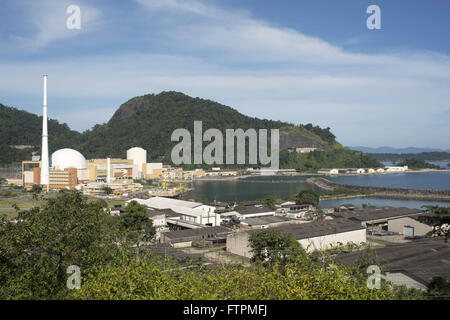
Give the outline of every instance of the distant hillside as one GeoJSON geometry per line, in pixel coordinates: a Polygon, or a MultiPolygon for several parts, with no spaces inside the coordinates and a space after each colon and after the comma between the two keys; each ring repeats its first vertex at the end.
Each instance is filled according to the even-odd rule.
{"type": "Polygon", "coordinates": [[[326,136],[330,129],[316,129],[316,132],[310,131],[301,126],[296,126],[278,121],[254,118],[243,115],[236,110],[213,101],[197,98],[193,98],[178,92],[163,92],[157,95],[151,94],[133,98],[120,106],[108,123],[96,126],[91,130],[84,133],[80,151],[84,154],[91,156],[104,156],[108,154],[112,156],[123,156],[126,149],[135,146],[140,146],[147,150],[149,159],[168,159],[171,149],[177,142],[171,142],[170,138],[173,131],[178,128],[184,128],[193,133],[193,125],[196,120],[202,120],[204,131],[210,128],[216,128],[223,132],[227,129],[234,129],[241,128],[245,130],[250,128],[261,129],[280,129],[280,149],[292,147],[311,146],[324,147],[328,145],[330,141],[325,141],[320,135],[326,136]]]}
{"type": "MultiPolygon", "coordinates": [[[[245,116],[234,109],[210,100],[190,97],[180,92],[163,92],[159,94],[150,94],[133,98],[120,106],[113,116],[106,124],[96,125],[90,130],[80,133],[70,130],[68,126],[53,120],[49,121],[49,142],[50,152],[63,147],[78,149],[86,158],[105,157],[125,157],[127,148],[139,146],[147,150],[148,161],[163,161],[170,164],[170,152],[176,143],[170,140],[172,132],[178,128],[184,128],[193,133],[193,122],[199,120],[203,122],[203,131],[213,127],[223,132],[227,129],[241,128],[245,130],[250,128],[261,129],[280,129],[280,148],[284,150],[299,147],[316,147],[324,151],[301,155],[283,150],[280,155],[280,165],[287,167],[313,171],[323,166],[348,166],[355,167],[380,165],[377,161],[359,152],[343,148],[335,139],[329,128],[324,129],[311,124],[299,125],[276,121],[245,116]]],[[[0,133],[7,138],[1,141],[4,155],[0,159],[2,163],[30,159],[32,149],[21,150],[15,149],[11,145],[32,145],[34,150],[39,151],[40,147],[42,118],[27,112],[7,107],[1,105],[0,120],[0,133]]]]}
{"type": "MultiPolygon", "coordinates": [[[[0,104],[0,163],[8,163],[30,159],[33,151],[40,152],[42,132],[42,117],[22,110],[0,104]]],[[[49,137],[49,151],[51,152],[64,147],[75,147],[79,145],[80,133],[72,130],[65,124],[60,124],[57,120],[48,120],[48,131],[52,133],[49,137]]]]}
{"type": "Polygon", "coordinates": [[[397,148],[384,146],[375,148],[360,146],[355,146],[353,147],[348,147],[349,149],[373,154],[375,153],[394,154],[412,154],[421,153],[428,152],[426,153],[435,152],[450,152],[450,150],[444,150],[436,148],[425,148],[427,147],[421,148],[415,147],[397,148]]]}
{"type": "Polygon", "coordinates": [[[450,152],[423,152],[421,153],[402,153],[398,154],[386,153],[380,153],[368,154],[372,157],[380,161],[403,161],[409,159],[421,160],[428,161],[439,161],[450,160],[450,152]]]}

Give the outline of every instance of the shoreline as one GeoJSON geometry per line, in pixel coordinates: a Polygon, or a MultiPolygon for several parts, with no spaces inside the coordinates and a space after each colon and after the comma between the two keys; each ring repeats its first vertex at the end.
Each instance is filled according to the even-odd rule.
{"type": "MultiPolygon", "coordinates": [[[[388,199],[411,200],[439,201],[444,202],[450,202],[450,190],[421,189],[401,188],[393,188],[355,185],[336,183],[321,177],[322,178],[311,178],[307,179],[307,182],[323,190],[332,192],[337,187],[355,191],[364,192],[365,197],[370,197],[388,199]]],[[[360,196],[351,194],[347,197],[358,197],[360,196]]],[[[331,199],[331,197],[326,199],[331,199]]]]}
{"type": "MultiPolygon", "coordinates": [[[[298,172],[286,174],[280,173],[263,175],[259,174],[251,175],[229,176],[217,176],[197,177],[192,180],[195,181],[213,181],[232,180],[245,179],[253,177],[279,177],[302,176],[308,176],[329,177],[352,176],[375,176],[382,175],[405,174],[423,173],[444,172],[450,172],[450,169],[418,169],[414,170],[409,170],[401,172],[395,172],[373,173],[363,173],[357,174],[353,173],[335,174],[325,174],[302,172],[298,172]]],[[[288,182],[287,180],[282,182],[288,182]]]]}

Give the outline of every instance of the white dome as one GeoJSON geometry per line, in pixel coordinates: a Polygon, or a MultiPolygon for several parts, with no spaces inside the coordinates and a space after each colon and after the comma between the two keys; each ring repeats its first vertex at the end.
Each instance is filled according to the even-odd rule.
{"type": "Polygon", "coordinates": [[[138,166],[138,172],[142,172],[143,170],[143,164],[146,163],[147,159],[147,152],[145,149],[138,147],[134,147],[127,150],[127,159],[129,160],[133,160],[133,163],[138,166]]]}
{"type": "Polygon", "coordinates": [[[67,168],[71,168],[84,169],[87,167],[87,162],[83,155],[79,152],[75,150],[66,148],[55,151],[51,157],[51,166],[56,169],[63,170],[67,168]]]}

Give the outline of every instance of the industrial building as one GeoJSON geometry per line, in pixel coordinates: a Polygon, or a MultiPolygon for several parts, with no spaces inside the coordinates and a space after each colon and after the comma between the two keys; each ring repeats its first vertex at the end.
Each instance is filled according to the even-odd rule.
{"type": "Polygon", "coordinates": [[[219,226],[213,227],[206,227],[195,229],[190,229],[161,233],[160,243],[164,243],[169,244],[173,247],[178,248],[185,247],[189,247],[193,245],[204,247],[209,247],[219,243],[225,243],[228,235],[233,231],[225,227],[219,226]]]}
{"type": "MultiPolygon", "coordinates": [[[[359,245],[366,242],[366,231],[364,227],[359,224],[344,218],[332,219],[334,220],[317,221],[299,224],[289,224],[277,227],[269,228],[284,234],[288,234],[294,237],[302,246],[307,252],[311,252],[315,250],[325,250],[338,245],[346,245],[350,243],[359,245]]],[[[251,258],[252,254],[248,239],[250,233],[257,230],[251,230],[249,231],[241,231],[231,234],[227,238],[227,251],[244,257],[251,258]]]]}
{"type": "Polygon", "coordinates": [[[75,190],[78,183],[77,172],[77,168],[66,168],[62,170],[53,170],[49,171],[49,175],[50,189],[55,190],[66,189],[75,190]]]}
{"type": "Polygon", "coordinates": [[[155,210],[170,209],[180,215],[180,222],[179,220],[180,227],[192,228],[198,225],[219,226],[221,223],[221,218],[219,214],[215,212],[215,207],[202,204],[203,203],[160,197],[153,197],[149,199],[132,199],[126,202],[135,201],[139,203],[155,210]]]}
{"type": "Polygon", "coordinates": [[[335,175],[339,174],[339,170],[337,169],[321,168],[323,169],[319,169],[318,172],[320,174],[335,175]]]}
{"type": "Polygon", "coordinates": [[[418,221],[418,217],[423,215],[414,215],[416,216],[393,218],[388,220],[388,231],[397,233],[402,234],[411,238],[418,236],[424,236],[433,230],[433,227],[425,223],[418,221]],[[407,232],[404,228],[409,229],[407,232]]]}
{"type": "Polygon", "coordinates": [[[241,229],[247,228],[248,229],[263,229],[271,227],[275,227],[288,224],[294,223],[298,223],[300,221],[298,220],[293,220],[285,217],[277,216],[264,216],[262,217],[258,217],[245,219],[240,221],[239,225],[241,229]]]}
{"type": "Polygon", "coordinates": [[[374,249],[370,251],[347,253],[341,254],[335,258],[336,262],[347,265],[350,265],[362,259],[371,259],[375,258],[378,264],[385,267],[387,280],[397,285],[404,285],[409,288],[414,288],[422,290],[426,290],[433,277],[441,277],[450,282],[450,244],[445,242],[442,236],[441,237],[425,238],[401,244],[390,244],[383,248],[374,249]]]}
{"type": "Polygon", "coordinates": [[[273,209],[262,207],[251,207],[246,209],[232,212],[235,215],[241,220],[249,218],[261,217],[266,216],[274,216],[275,214],[275,210],[273,209]]]}
{"type": "Polygon", "coordinates": [[[359,223],[370,231],[384,230],[388,230],[388,221],[392,219],[403,217],[412,217],[417,216],[423,214],[422,210],[406,208],[406,207],[395,208],[387,206],[385,207],[370,208],[362,209],[341,211],[334,214],[337,217],[344,217],[350,219],[359,223]]]}

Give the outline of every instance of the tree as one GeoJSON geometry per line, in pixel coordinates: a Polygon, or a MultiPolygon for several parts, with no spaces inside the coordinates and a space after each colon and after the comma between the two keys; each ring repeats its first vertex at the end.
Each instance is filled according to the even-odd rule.
{"type": "Polygon", "coordinates": [[[431,282],[429,283],[426,295],[430,298],[435,299],[442,299],[447,300],[450,295],[450,282],[441,277],[433,277],[431,282]]]}
{"type": "Polygon", "coordinates": [[[127,205],[125,209],[125,213],[120,216],[120,225],[127,235],[127,238],[134,243],[138,242],[141,240],[149,240],[154,236],[156,232],[151,219],[150,220],[147,211],[147,207],[138,203],[138,202],[133,200],[127,205]]]}
{"type": "Polygon", "coordinates": [[[249,242],[252,254],[252,261],[256,262],[272,264],[276,262],[281,263],[286,263],[290,257],[294,257],[300,255],[305,254],[304,250],[295,238],[290,235],[280,233],[271,229],[264,229],[250,233],[249,238],[249,242]]]}
{"type": "Polygon", "coordinates": [[[78,191],[62,190],[56,198],[49,199],[45,206],[33,208],[27,211],[19,211],[17,223],[7,222],[0,225],[0,291],[0,298],[37,299],[62,298],[67,294],[66,282],[68,276],[66,272],[68,266],[73,265],[80,267],[82,274],[89,273],[98,266],[111,261],[118,250],[117,230],[115,229],[110,217],[96,201],[90,202],[78,191]]]}
{"type": "Polygon", "coordinates": [[[274,209],[275,209],[275,201],[274,197],[270,196],[266,196],[263,200],[263,206],[267,208],[274,209]]]}
{"type": "Polygon", "coordinates": [[[318,195],[312,191],[308,190],[303,190],[305,191],[302,191],[294,197],[295,202],[299,205],[305,204],[309,204],[313,205],[317,207],[319,203],[319,195],[318,195]]]}
{"type": "Polygon", "coordinates": [[[431,215],[426,215],[418,217],[419,221],[433,226],[433,234],[437,236],[443,236],[447,243],[450,232],[450,207],[426,206],[425,206],[431,213],[431,215]]]}
{"type": "Polygon", "coordinates": [[[109,195],[113,193],[113,192],[112,188],[111,188],[107,186],[103,187],[103,190],[104,194],[109,195]]]}

